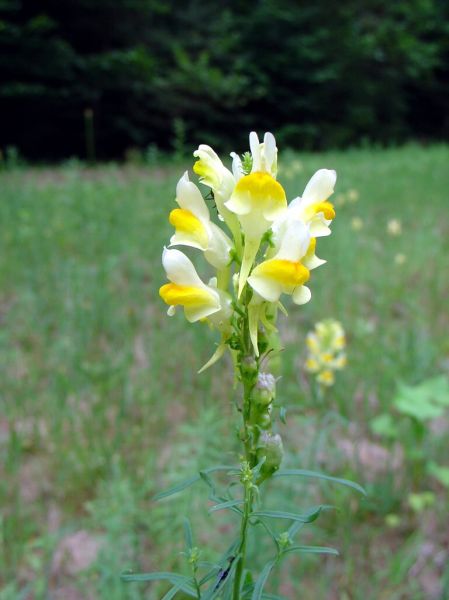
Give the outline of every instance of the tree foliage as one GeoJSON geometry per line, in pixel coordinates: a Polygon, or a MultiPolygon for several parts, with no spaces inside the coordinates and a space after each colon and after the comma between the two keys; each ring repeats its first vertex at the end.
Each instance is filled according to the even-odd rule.
{"type": "Polygon", "coordinates": [[[84,111],[92,108],[97,150],[102,157],[121,156],[126,148],[155,144],[167,150],[173,147],[174,130],[182,130],[191,144],[205,140],[224,148],[243,141],[249,128],[274,130],[280,142],[298,148],[319,148],[367,142],[389,143],[411,138],[443,138],[449,135],[448,101],[449,93],[449,8],[445,0],[411,0],[388,3],[383,0],[346,0],[332,5],[327,1],[262,0],[252,3],[233,0],[170,2],[159,0],[0,0],[1,146],[13,145],[30,158],[55,158],[85,154],[84,111]]]}

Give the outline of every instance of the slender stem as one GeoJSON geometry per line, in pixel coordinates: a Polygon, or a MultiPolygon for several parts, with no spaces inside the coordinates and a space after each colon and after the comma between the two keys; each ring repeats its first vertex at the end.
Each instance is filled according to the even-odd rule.
{"type": "MultiPolygon", "coordinates": [[[[246,559],[247,542],[249,519],[252,512],[253,502],[253,494],[252,481],[244,481],[244,506],[241,524],[240,535],[240,543],[238,551],[239,556],[234,578],[233,593],[232,600],[240,600],[240,591],[246,559]]],[[[249,427],[251,418],[251,396],[256,378],[247,376],[241,367],[240,374],[243,385],[243,397],[242,414],[244,438],[245,459],[250,469],[254,467],[257,461],[254,441],[254,436],[250,431],[249,427]]],[[[259,369],[259,364],[253,352],[249,333],[248,310],[248,305],[250,298],[247,290],[243,297],[244,301],[243,307],[244,315],[241,321],[241,326],[240,335],[242,355],[246,358],[250,356],[254,361],[257,367],[257,374],[259,369]]]]}
{"type": "Polygon", "coordinates": [[[234,579],[233,600],[240,600],[240,590],[242,577],[246,558],[247,534],[249,518],[252,511],[252,488],[246,484],[245,488],[244,505],[244,511],[242,519],[240,536],[241,540],[239,548],[239,557],[234,579]]]}

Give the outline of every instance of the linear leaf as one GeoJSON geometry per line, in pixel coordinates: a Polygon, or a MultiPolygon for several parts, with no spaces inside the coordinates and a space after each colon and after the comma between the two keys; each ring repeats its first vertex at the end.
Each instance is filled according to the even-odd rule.
{"type": "MultiPolygon", "coordinates": [[[[197,474],[164,491],[157,493],[152,499],[156,501],[170,496],[180,492],[189,487],[200,480],[201,478],[200,474],[197,474]]],[[[234,466],[224,465],[218,465],[220,466],[211,467],[207,469],[202,470],[202,473],[206,474],[221,471],[228,471],[235,468],[234,466]]]]}
{"type": "Polygon", "coordinates": [[[193,538],[192,531],[189,519],[186,516],[183,521],[184,529],[185,542],[186,544],[187,550],[191,550],[193,546],[193,538]]]}
{"type": "Polygon", "coordinates": [[[196,593],[195,589],[189,584],[190,578],[184,576],[179,574],[167,572],[155,572],[151,573],[138,573],[134,574],[130,573],[122,573],[120,577],[124,582],[144,582],[160,580],[166,580],[174,585],[179,586],[180,590],[189,595],[195,597],[196,593]]]}
{"type": "Polygon", "coordinates": [[[266,564],[263,569],[256,581],[251,599],[252,600],[261,600],[264,587],[272,569],[276,563],[276,559],[273,559],[266,564]]]}
{"type": "Polygon", "coordinates": [[[336,549],[328,547],[312,546],[292,546],[287,548],[283,551],[283,555],[296,552],[299,553],[322,554],[327,554],[337,556],[340,554],[336,549]]]}
{"type": "Polygon", "coordinates": [[[181,589],[179,585],[175,585],[163,596],[162,600],[172,600],[179,591],[181,591],[181,589]]]}
{"type": "MultiPolygon", "coordinates": [[[[238,547],[240,543],[240,538],[238,538],[230,545],[217,562],[217,571],[219,571],[223,568],[225,564],[234,553],[238,547]]],[[[211,573],[213,573],[213,569],[210,572],[203,576],[203,578],[199,582],[200,587],[205,584],[211,577],[211,573]]]]}
{"type": "Polygon", "coordinates": [[[222,579],[215,583],[211,584],[211,585],[202,597],[202,600],[213,600],[218,597],[221,593],[226,582],[232,579],[235,570],[238,562],[240,558],[240,554],[235,557],[227,572],[222,579]]]}
{"type": "Polygon", "coordinates": [[[367,494],[363,487],[356,483],[352,481],[346,479],[335,477],[318,472],[308,470],[296,469],[284,469],[276,472],[273,476],[273,478],[283,477],[288,476],[296,476],[313,478],[325,480],[343,485],[351,488],[357,491],[366,496],[367,494]]]}
{"type": "Polygon", "coordinates": [[[281,511],[259,511],[251,513],[250,517],[262,517],[282,519],[286,519],[296,521],[303,523],[308,523],[312,522],[317,519],[322,510],[332,508],[326,505],[320,505],[311,509],[307,513],[299,514],[281,511]]]}
{"type": "Polygon", "coordinates": [[[217,504],[209,509],[210,514],[211,513],[217,511],[234,507],[244,503],[244,500],[240,499],[241,500],[232,500],[224,502],[217,504]]]}
{"type": "Polygon", "coordinates": [[[305,524],[303,523],[298,522],[294,522],[290,527],[288,531],[289,537],[291,539],[293,539],[296,534],[303,528],[305,524]]]}

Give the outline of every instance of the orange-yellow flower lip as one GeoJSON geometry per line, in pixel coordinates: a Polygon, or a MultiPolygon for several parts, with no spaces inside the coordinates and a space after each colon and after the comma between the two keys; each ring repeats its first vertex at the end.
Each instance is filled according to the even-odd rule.
{"type": "Polygon", "coordinates": [[[269,174],[265,172],[257,171],[241,178],[237,183],[235,190],[235,194],[249,194],[253,201],[258,202],[264,202],[271,201],[282,204],[286,202],[286,194],[281,184],[269,174]]]}
{"type": "Polygon", "coordinates": [[[254,274],[265,276],[278,282],[286,286],[290,286],[294,287],[302,285],[310,278],[310,272],[304,265],[299,262],[295,262],[283,259],[271,259],[262,263],[255,269],[254,274]]]}
{"type": "Polygon", "coordinates": [[[169,283],[162,286],[159,291],[161,298],[169,305],[195,306],[198,305],[212,305],[217,303],[216,299],[205,289],[193,286],[184,286],[173,283],[169,283]]]}

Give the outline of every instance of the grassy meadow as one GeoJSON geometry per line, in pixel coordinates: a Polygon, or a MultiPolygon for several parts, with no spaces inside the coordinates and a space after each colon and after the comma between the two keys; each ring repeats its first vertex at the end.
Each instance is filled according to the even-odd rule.
{"type": "MultiPolygon", "coordinates": [[[[118,576],[124,570],[187,570],[182,551],[182,517],[190,512],[197,542],[207,560],[230,544],[237,523],[233,515],[208,512],[207,488],[200,483],[180,495],[155,504],[153,494],[209,465],[235,462],[236,441],[232,369],[225,359],[198,377],[197,372],[213,351],[215,336],[203,324],[188,325],[180,311],[171,319],[157,293],[165,278],[159,259],[172,231],[166,216],[173,206],[176,181],[192,163],[189,159],[143,165],[86,167],[74,161],[58,168],[11,167],[0,172],[0,599],[104,600],[159,600],[168,588],[158,584],[123,583],[118,576]]],[[[449,146],[409,146],[398,149],[369,149],[313,154],[280,153],[280,178],[290,199],[301,193],[312,172],[324,166],[338,170],[333,235],[320,241],[318,255],[329,262],[311,277],[312,301],[303,307],[291,307],[289,320],[280,320],[285,349],[278,392],[287,407],[287,425],[278,424],[285,443],[285,467],[309,468],[357,481],[366,487],[368,496],[324,482],[274,480],[268,484],[267,507],[280,502],[285,509],[304,509],[318,501],[338,506],[302,531],[298,542],[336,547],[340,557],[291,557],[273,574],[272,591],[292,600],[441,600],[449,598],[449,403],[444,379],[434,379],[449,372],[449,146]],[[304,368],[305,336],[317,320],[330,317],[340,320],[347,333],[348,365],[324,398],[318,400],[304,368]],[[400,219],[402,232],[388,233],[388,221],[400,219]]],[[[251,552],[260,565],[273,549],[255,540],[251,552]]]]}

